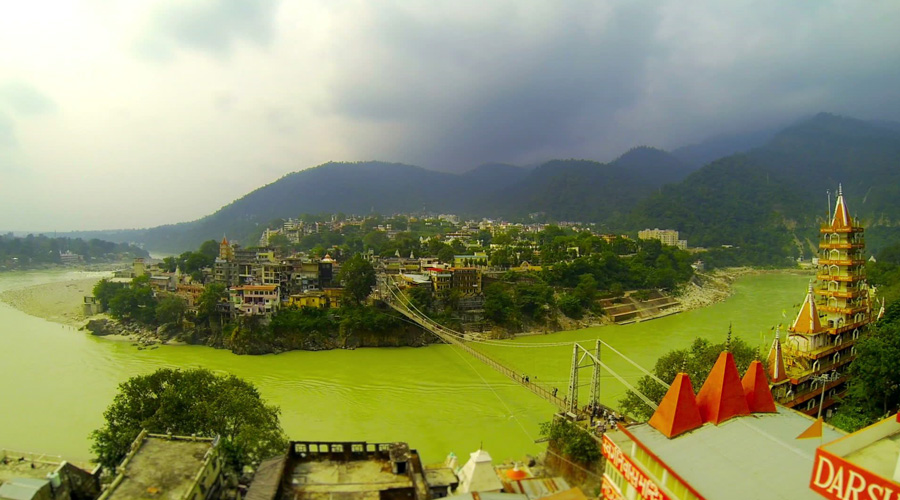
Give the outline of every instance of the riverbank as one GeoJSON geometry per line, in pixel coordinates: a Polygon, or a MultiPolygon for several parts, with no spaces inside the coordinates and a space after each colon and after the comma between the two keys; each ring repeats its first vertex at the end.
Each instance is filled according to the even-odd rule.
{"type": "MultiPolygon", "coordinates": [[[[98,278],[87,278],[42,284],[0,293],[0,300],[30,315],[75,328],[82,328],[90,318],[84,316],[81,307],[84,295],[91,295],[98,278]]],[[[696,275],[691,281],[683,285],[675,297],[680,304],[665,310],[660,314],[664,316],[710,306],[723,301],[732,295],[734,282],[743,276],[776,272],[781,273],[787,272],[808,273],[800,270],[763,270],[745,267],[722,269],[696,275]]],[[[162,341],[152,331],[124,327],[103,337],[108,339],[128,341],[146,345],[162,341]]],[[[580,320],[562,319],[557,326],[559,330],[573,330],[609,324],[608,318],[601,316],[590,316],[580,320]]],[[[545,327],[536,331],[519,333],[514,336],[532,335],[552,333],[558,329],[545,327]]],[[[358,342],[354,347],[361,347],[370,342],[358,342]]],[[[423,339],[416,338],[414,344],[423,344],[423,339]]],[[[318,348],[335,348],[329,345],[318,348]]],[[[176,343],[169,339],[168,343],[176,343]]]]}
{"type": "Polygon", "coordinates": [[[13,307],[30,315],[68,326],[79,328],[84,324],[87,319],[82,313],[83,296],[92,294],[93,287],[97,283],[98,277],[86,278],[48,283],[7,291],[0,293],[0,300],[13,307]]]}

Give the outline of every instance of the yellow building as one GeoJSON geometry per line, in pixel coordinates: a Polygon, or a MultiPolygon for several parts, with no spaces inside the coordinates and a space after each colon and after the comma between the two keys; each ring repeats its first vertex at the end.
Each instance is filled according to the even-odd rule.
{"type": "Polygon", "coordinates": [[[289,305],[296,307],[327,308],[329,307],[329,299],[323,291],[310,291],[304,293],[291,295],[289,301],[289,305]]]}

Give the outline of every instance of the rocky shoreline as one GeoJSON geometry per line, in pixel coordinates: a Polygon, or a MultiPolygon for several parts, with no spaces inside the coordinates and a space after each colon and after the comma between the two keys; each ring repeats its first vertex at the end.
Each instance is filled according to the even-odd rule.
{"type": "MultiPolygon", "coordinates": [[[[399,335],[388,337],[359,332],[333,338],[326,336],[274,342],[271,346],[230,344],[222,335],[201,337],[192,332],[175,332],[163,327],[151,329],[135,324],[116,321],[103,314],[86,319],[80,311],[82,296],[90,294],[96,278],[48,283],[4,292],[0,297],[6,303],[28,314],[83,330],[106,339],[130,342],[140,349],[155,348],[162,344],[196,344],[228,349],[241,354],[258,354],[284,352],[291,350],[322,350],[343,348],[405,346],[423,346],[433,342],[429,335],[418,335],[405,331],[399,335]]],[[[769,271],[750,268],[730,268],[697,274],[674,295],[680,305],[662,311],[661,316],[702,308],[725,300],[731,295],[733,282],[742,276],[770,272],[785,272],[786,270],[769,271]]],[[[543,334],[611,324],[607,317],[589,316],[581,320],[570,320],[566,318],[553,327],[544,327],[534,331],[516,333],[515,336],[543,334]]]]}

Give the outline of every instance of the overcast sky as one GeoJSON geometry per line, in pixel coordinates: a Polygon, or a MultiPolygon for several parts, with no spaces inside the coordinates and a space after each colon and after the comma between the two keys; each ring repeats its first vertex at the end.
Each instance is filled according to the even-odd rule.
{"type": "Polygon", "coordinates": [[[474,1],[82,0],[50,2],[31,0],[0,5],[0,229],[39,231],[144,227],[196,219],[287,173],[331,161],[380,160],[402,162],[439,170],[464,171],[486,162],[531,164],[553,158],[587,158],[607,162],[637,144],[673,148],[720,134],[765,128],[824,110],[865,119],[900,119],[900,3],[896,1],[670,0],[605,2],[599,1],[478,0],[474,1]]]}

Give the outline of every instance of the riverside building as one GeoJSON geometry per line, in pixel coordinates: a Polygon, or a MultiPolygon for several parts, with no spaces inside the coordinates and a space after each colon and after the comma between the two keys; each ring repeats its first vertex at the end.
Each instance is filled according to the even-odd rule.
{"type": "Polygon", "coordinates": [[[772,392],[779,403],[811,415],[824,411],[826,416],[830,415],[832,408],[847,390],[847,373],[849,364],[856,356],[855,342],[873,320],[869,291],[865,278],[864,231],[858,221],[852,218],[839,186],[834,213],[829,215],[830,221],[820,227],[819,259],[816,280],[810,285],[800,311],[788,331],[787,339],[782,346],[778,333],[769,355],[769,373],[773,383],[772,392]]]}
{"type": "Polygon", "coordinates": [[[719,499],[821,499],[809,486],[818,445],[843,437],[843,433],[800,413],[775,404],[761,363],[755,360],[741,379],[731,352],[722,352],[696,397],[688,374],[678,374],[649,422],[627,426],[619,424],[617,429],[603,434],[602,450],[606,461],[601,486],[602,498],[609,500],[632,499],[658,500],[719,499]],[[809,431],[811,424],[821,429],[821,439],[796,439],[809,431]]]}

